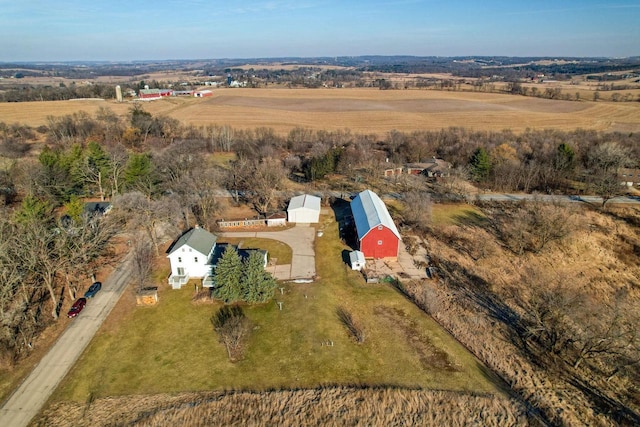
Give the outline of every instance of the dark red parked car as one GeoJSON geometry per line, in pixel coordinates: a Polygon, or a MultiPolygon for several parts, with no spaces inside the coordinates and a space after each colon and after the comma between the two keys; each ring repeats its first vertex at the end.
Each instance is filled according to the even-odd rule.
{"type": "Polygon", "coordinates": [[[84,298],[78,298],[80,299],[76,300],[70,309],[67,314],[69,318],[73,318],[77,316],[82,310],[85,307],[86,303],[86,299],[84,298]]]}

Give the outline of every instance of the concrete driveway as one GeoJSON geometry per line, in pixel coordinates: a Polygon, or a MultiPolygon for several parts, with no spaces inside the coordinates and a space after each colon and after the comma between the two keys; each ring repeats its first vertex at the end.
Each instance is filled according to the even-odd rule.
{"type": "Polygon", "coordinates": [[[289,265],[279,265],[272,267],[270,272],[279,280],[283,280],[304,281],[313,280],[316,274],[315,265],[315,253],[313,245],[316,233],[315,229],[308,224],[297,224],[292,228],[280,231],[266,232],[226,232],[220,233],[221,236],[234,237],[249,237],[271,239],[285,243],[292,248],[292,263],[289,265]]]}
{"type": "MultiPolygon", "coordinates": [[[[73,319],[67,328],[48,352],[29,375],[13,393],[0,409],[0,427],[20,427],[27,426],[31,420],[35,417],[64,377],[75,363],[121,296],[129,281],[131,274],[131,256],[127,256],[103,283],[102,290],[93,298],[88,300],[87,305],[77,318],[73,319]]],[[[65,311],[60,315],[66,315],[65,311]]]]}

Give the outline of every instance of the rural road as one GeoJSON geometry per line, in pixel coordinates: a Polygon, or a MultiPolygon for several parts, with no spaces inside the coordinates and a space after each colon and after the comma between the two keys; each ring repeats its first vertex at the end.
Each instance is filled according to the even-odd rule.
{"type": "Polygon", "coordinates": [[[0,409],[0,427],[26,427],[39,412],[60,382],[73,366],[119,299],[127,285],[131,274],[131,253],[121,261],[119,265],[103,283],[102,290],[93,298],[88,300],[87,304],[83,311],[73,320],[51,348],[34,369],[18,387],[0,409]]]}
{"type": "Polygon", "coordinates": [[[221,236],[232,237],[252,237],[270,239],[280,241],[291,247],[292,251],[292,262],[289,268],[284,271],[279,271],[277,265],[274,276],[280,280],[307,280],[311,279],[316,275],[315,264],[315,253],[313,245],[315,237],[316,230],[308,224],[297,224],[292,228],[280,231],[270,232],[226,232],[220,233],[221,236]]]}
{"type": "MultiPolygon", "coordinates": [[[[536,199],[547,202],[559,202],[586,203],[600,205],[602,204],[602,197],[591,195],[576,196],[578,195],[559,195],[537,194],[513,193],[470,193],[465,196],[469,200],[498,201],[509,202],[507,201],[516,202],[522,200],[531,200],[536,199]]],[[[310,193],[319,197],[351,198],[355,197],[358,193],[353,193],[336,191],[318,192],[311,191],[310,193]]],[[[611,198],[607,203],[612,204],[640,204],[640,196],[628,196],[625,195],[611,198]]],[[[388,193],[379,195],[384,199],[402,199],[402,193],[388,193]]],[[[216,195],[220,197],[232,197],[231,193],[226,190],[217,190],[216,195]]],[[[283,196],[290,197],[299,193],[281,192],[283,196]]]]}

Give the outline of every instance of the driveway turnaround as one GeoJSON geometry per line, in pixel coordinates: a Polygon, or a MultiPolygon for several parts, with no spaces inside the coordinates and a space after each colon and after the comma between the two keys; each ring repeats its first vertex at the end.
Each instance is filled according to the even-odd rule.
{"type": "MultiPolygon", "coordinates": [[[[121,296],[129,281],[131,274],[131,258],[130,253],[103,283],[103,289],[93,298],[89,299],[85,308],[78,316],[72,320],[67,328],[35,368],[13,393],[5,403],[0,410],[0,427],[20,427],[27,426],[31,420],[35,417],[64,377],[75,363],[121,296]]],[[[65,311],[60,315],[66,315],[65,311]]]]}
{"type": "Polygon", "coordinates": [[[292,251],[292,262],[290,266],[279,265],[275,267],[274,275],[277,279],[282,280],[304,281],[313,280],[316,274],[315,265],[315,253],[313,245],[315,237],[316,230],[308,224],[302,224],[298,223],[295,227],[281,231],[267,232],[227,232],[219,233],[223,236],[232,237],[250,237],[270,239],[280,241],[291,247],[292,251]]]}

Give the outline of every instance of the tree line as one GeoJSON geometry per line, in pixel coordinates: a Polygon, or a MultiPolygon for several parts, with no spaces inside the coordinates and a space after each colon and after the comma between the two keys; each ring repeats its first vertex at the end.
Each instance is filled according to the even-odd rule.
{"type": "MultiPolygon", "coordinates": [[[[2,282],[3,330],[9,360],[25,353],[38,329],[44,325],[43,313],[54,313],[63,289],[68,293],[80,285],[75,277],[86,277],[92,262],[109,247],[106,243],[114,228],[142,231],[140,255],[150,247],[156,255],[159,250],[158,223],[171,224],[175,233],[194,223],[213,230],[221,210],[220,189],[229,192],[235,202],[249,203],[261,214],[283,208],[290,180],[306,182],[321,189],[342,190],[347,182],[382,182],[383,170],[390,165],[423,161],[434,156],[452,163],[451,175],[439,182],[446,192],[454,191],[454,180],[473,181],[479,187],[502,191],[553,192],[596,192],[606,200],[622,190],[617,173],[624,167],[637,167],[639,135],[631,133],[608,133],[580,130],[572,131],[530,130],[518,135],[510,131],[486,132],[454,128],[437,131],[391,132],[381,135],[352,133],[349,129],[330,131],[295,128],[283,136],[269,128],[235,129],[228,126],[186,126],[167,116],[153,116],[140,107],[133,107],[124,118],[103,107],[93,116],[83,113],[49,118],[44,126],[33,128],[24,125],[0,123],[0,184],[2,228],[2,274],[9,276],[2,282]],[[93,222],[82,216],[83,198],[112,201],[115,213],[109,221],[93,222]],[[216,162],[212,153],[234,153],[228,164],[216,162]],[[81,262],[72,258],[73,252],[91,254],[81,262]],[[80,251],[68,249],[76,243],[91,246],[80,251]],[[29,268],[16,261],[33,257],[29,268]],[[327,179],[336,173],[344,177],[338,181],[327,179]],[[71,272],[80,265],[86,270],[71,272]]],[[[408,223],[421,224],[428,220],[429,203],[424,201],[423,190],[408,182],[400,188],[417,205],[424,206],[423,215],[406,214],[408,223]]],[[[540,247],[545,241],[528,240],[523,250],[540,247]]],[[[521,231],[503,228],[504,239],[521,231]]],[[[529,227],[537,226],[533,212],[529,227]]],[[[144,271],[140,272],[140,284],[144,284],[144,271]]],[[[537,229],[521,229],[530,234],[537,229]]]]}

